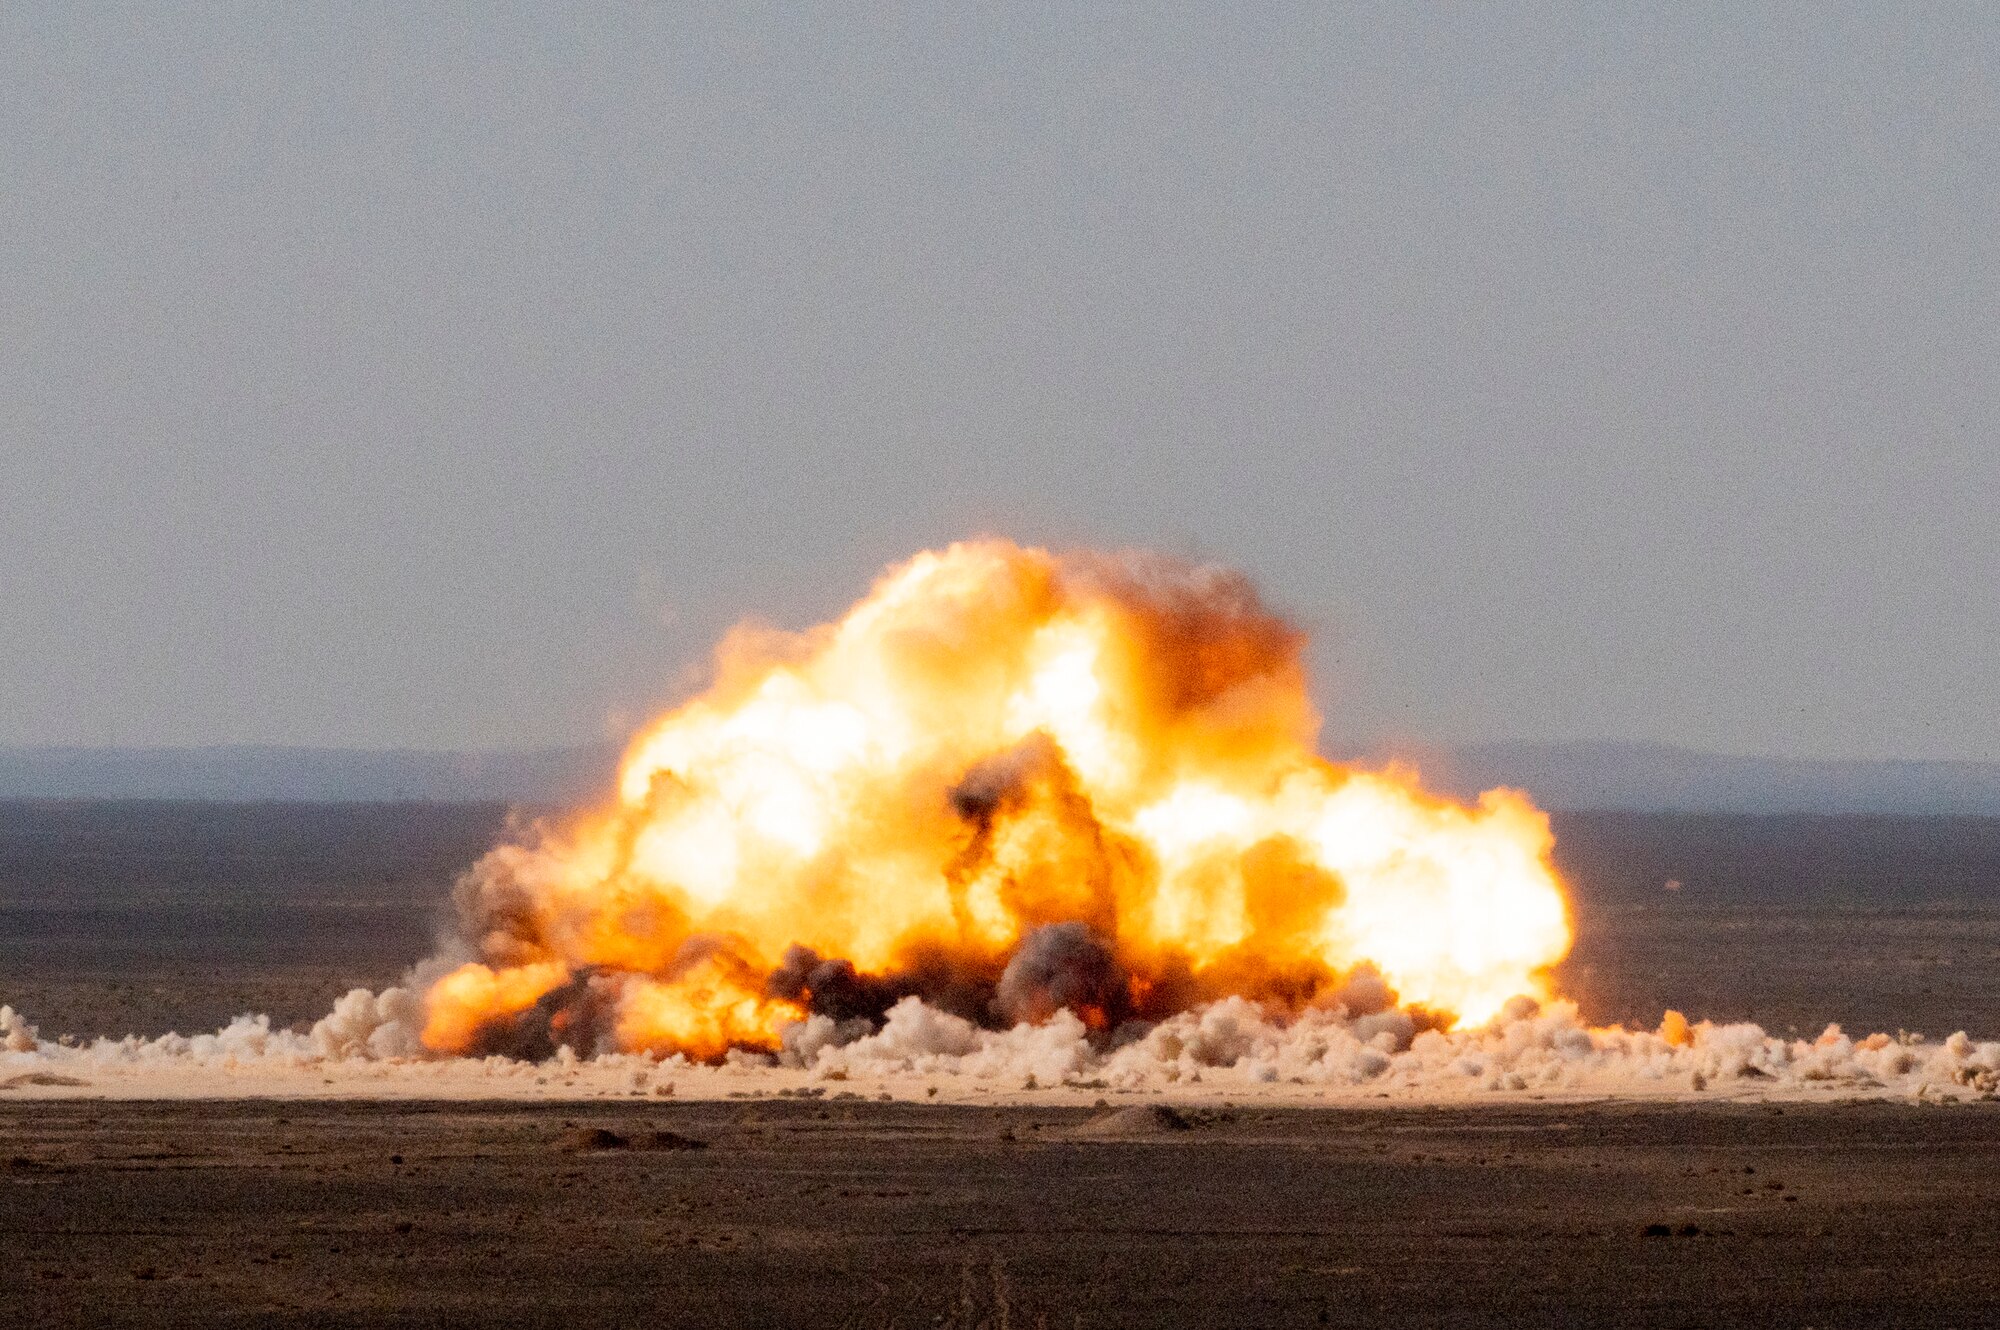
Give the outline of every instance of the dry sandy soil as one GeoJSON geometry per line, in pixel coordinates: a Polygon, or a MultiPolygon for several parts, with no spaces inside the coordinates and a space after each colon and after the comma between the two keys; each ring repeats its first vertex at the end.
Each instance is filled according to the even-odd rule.
{"type": "Polygon", "coordinates": [[[1530,1105],[1472,1109],[1206,1110],[1176,1120],[1152,1106],[1112,1110],[944,1107],[830,1099],[691,1104],[21,1103],[0,1106],[0,1325],[644,1325],[1007,1326],[1973,1326],[2000,1314],[2000,1105],[1530,1105]]]}

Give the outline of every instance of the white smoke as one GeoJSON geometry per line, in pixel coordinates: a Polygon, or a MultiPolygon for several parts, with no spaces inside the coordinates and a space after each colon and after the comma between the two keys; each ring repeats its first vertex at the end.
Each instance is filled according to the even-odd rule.
{"type": "Polygon", "coordinates": [[[1976,1043],[1962,1032],[1934,1045],[1917,1036],[1851,1038],[1832,1025],[1814,1040],[1778,1039],[1754,1024],[1694,1025],[1679,1043],[1664,1033],[1586,1027],[1572,1004],[1519,1004],[1485,1027],[1464,1031],[1418,1030],[1408,1014],[1392,1010],[1353,1018],[1336,1008],[1282,1020],[1238,996],[1169,1018],[1125,1045],[1099,1053],[1081,1021],[1065,1010],[1047,1022],[993,1033],[907,998],[890,1012],[882,1030],[842,1043],[832,1039],[831,1021],[788,1048],[788,1061],[821,1075],[940,1074],[1046,1086],[1087,1078],[1129,1091],[1195,1085],[1210,1081],[1348,1089],[1615,1092],[1646,1087],[1699,1089],[1709,1084],[1753,1084],[1777,1090],[1829,1085],[1860,1091],[1954,1086],[1980,1093],[2000,1092],[2000,1042],[1976,1043]]]}
{"type": "MultiPolygon", "coordinates": [[[[1522,1000],[1486,1026],[1458,1031],[1420,1030],[1407,1014],[1393,1009],[1358,1015],[1341,1006],[1283,1018],[1243,998],[1228,998],[1147,1027],[1129,1027],[1108,1045],[1066,1009],[1044,1022],[991,1031],[911,997],[893,1006],[882,1023],[815,1016],[788,1029],[777,1057],[735,1057],[723,1068],[701,1068],[670,1058],[683,1097],[752,1092],[760,1076],[770,1086],[868,1080],[908,1097],[944,1088],[965,1095],[1054,1090],[1160,1093],[1188,1099],[1251,1091],[1275,1100],[1456,1098],[1469,1094],[1604,1095],[1752,1094],[1777,1097],[2000,1096],[2000,1042],[1978,1042],[1959,1032],[1939,1042],[1914,1035],[1851,1037],[1833,1025],[1813,1039],[1782,1039],[1753,1024],[1666,1023],[1660,1031],[1589,1028],[1567,1002],[1540,1008],[1522,1000]]],[[[601,1083],[639,1094],[661,1064],[640,1054],[581,1058],[566,1048],[545,1062],[423,1058],[418,1040],[422,1001],[412,988],[351,992],[308,1032],[274,1030],[266,1017],[244,1015],[212,1034],[74,1042],[42,1040],[20,1012],[0,1006],[0,1088],[87,1082],[103,1089],[128,1078],[174,1077],[175,1094],[299,1093],[334,1084],[386,1094],[415,1093],[450,1082],[471,1095],[497,1085],[509,1093],[565,1093],[601,1083]]]]}
{"type": "Polygon", "coordinates": [[[1089,1074],[1096,1062],[1084,1023],[1066,1008],[1041,1025],[1020,1024],[1003,1031],[990,1031],[908,996],[891,1008],[880,1030],[843,1044],[824,1043],[802,1065],[822,1075],[946,1074],[1017,1085],[1032,1076],[1039,1085],[1054,1085],[1089,1074]]]}
{"type": "Polygon", "coordinates": [[[39,1044],[37,1027],[28,1024],[24,1016],[8,1005],[0,1005],[0,1050],[12,1053],[23,1053],[35,1051],[39,1044]]]}
{"type": "Polygon", "coordinates": [[[424,1017],[422,994],[408,987],[390,987],[379,994],[357,987],[336,1001],[330,1013],[313,1026],[309,1036],[315,1052],[330,1059],[418,1057],[425,1053],[419,1037],[424,1017]]]}

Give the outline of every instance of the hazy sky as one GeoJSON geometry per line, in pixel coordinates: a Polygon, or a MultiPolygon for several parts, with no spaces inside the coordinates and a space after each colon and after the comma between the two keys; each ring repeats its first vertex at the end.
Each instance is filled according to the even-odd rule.
{"type": "Polygon", "coordinates": [[[679,694],[720,628],[746,613],[797,626],[836,614],[888,559],[964,534],[1160,548],[1242,566],[1316,634],[1322,698],[1334,732],[1443,740],[1625,738],[1767,754],[2000,758],[2000,10],[1990,6],[1333,6],[582,7],[13,5],[0,25],[0,743],[518,746],[600,738],[679,694]]]}

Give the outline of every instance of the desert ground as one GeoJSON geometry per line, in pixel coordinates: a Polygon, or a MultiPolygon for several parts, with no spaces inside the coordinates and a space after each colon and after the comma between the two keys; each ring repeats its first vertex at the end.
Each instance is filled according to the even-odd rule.
{"type": "MultiPolygon", "coordinates": [[[[879,1102],[874,1087],[685,1078],[674,1095],[551,1078],[508,1080],[510,1100],[328,1099],[113,1100],[25,1085],[0,1094],[0,1324],[1104,1326],[1974,1325],[2000,1310],[2000,1101],[1757,1102],[1756,1092],[1647,1103],[1618,1098],[1288,1107],[1282,1092],[1014,1094],[1009,1102],[879,1102]]],[[[309,1023],[349,986],[386,984],[428,946],[454,874],[491,842],[507,815],[497,807],[0,804],[0,998],[28,1012],[47,1036],[207,1031],[245,1009],[309,1023]]],[[[1655,1024],[1664,1008],[1769,1028],[2000,1032],[2000,821],[1975,819],[1772,819],[1573,814],[1555,820],[1579,940],[1559,979],[1593,1021],[1655,1024]]]]}
{"type": "Polygon", "coordinates": [[[2000,1105],[1580,1106],[1286,1111],[976,1108],[792,1099],[622,1106],[220,1102],[8,1105],[0,1114],[0,1323],[15,1325],[571,1326],[575,1325],[1080,1326],[1972,1326],[2000,1311],[2000,1105]]]}

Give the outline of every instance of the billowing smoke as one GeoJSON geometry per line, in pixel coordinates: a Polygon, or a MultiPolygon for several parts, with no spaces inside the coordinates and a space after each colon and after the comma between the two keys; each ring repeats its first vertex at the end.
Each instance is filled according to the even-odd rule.
{"type": "Polygon", "coordinates": [[[17,1053],[33,1052],[39,1045],[38,1028],[28,1023],[24,1015],[15,1011],[12,1006],[0,1005],[0,1050],[17,1053]]]}
{"type": "Polygon", "coordinates": [[[1107,1029],[1127,1016],[1127,984],[1112,950],[1080,922],[1043,925],[1023,940],[1002,974],[994,1000],[995,1010],[1009,1023],[1044,1023],[1064,1009],[1079,1015],[1091,1026],[1107,1029]]]}
{"type": "MultiPolygon", "coordinates": [[[[880,978],[861,975],[847,959],[824,959],[809,948],[795,945],[788,948],[777,969],[769,976],[766,986],[771,996],[793,1003],[806,1011],[839,1020],[882,1017],[894,1002],[907,995],[902,986],[880,978]]],[[[920,974],[907,981],[914,983],[921,979],[920,974]]]]}

